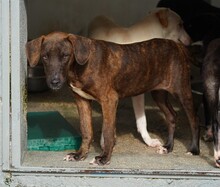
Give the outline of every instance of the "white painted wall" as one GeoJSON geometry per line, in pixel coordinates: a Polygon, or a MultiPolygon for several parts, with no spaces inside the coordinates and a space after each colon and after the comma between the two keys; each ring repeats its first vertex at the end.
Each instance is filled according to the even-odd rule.
{"type": "MultiPolygon", "coordinates": [[[[0,35],[0,104],[2,100],[1,96],[2,98],[2,70],[1,72],[2,68],[2,47],[1,43],[2,45],[1,39],[2,35],[0,35]]],[[[2,17],[2,13],[1,6],[2,8],[1,4],[1,0],[0,2],[0,27],[2,24],[1,25],[2,17]]],[[[1,112],[1,107],[0,110],[1,112]]],[[[1,34],[1,30],[0,32],[1,34]]]]}
{"type": "Polygon", "coordinates": [[[109,16],[115,20],[120,24],[125,26],[133,23],[141,18],[151,9],[156,7],[158,0],[94,0],[33,0],[27,0],[28,23],[28,27],[29,39],[37,38],[39,35],[48,33],[52,31],[58,30],[82,35],[86,35],[87,28],[88,24],[95,16],[100,15],[105,15],[109,16]]]}
{"type": "MultiPolygon", "coordinates": [[[[1,126],[2,120],[2,44],[1,39],[2,35],[0,35],[0,124],[1,126]]],[[[0,26],[2,25],[1,22],[2,20],[1,1],[0,2],[0,26]]],[[[1,137],[0,135],[0,151],[2,154],[2,150],[1,143],[2,145],[1,137]]],[[[1,186],[1,182],[3,177],[2,178],[2,173],[0,172],[0,184],[1,186]]],[[[2,163],[2,158],[0,154],[0,163],[2,163]]],[[[0,126],[0,131],[2,132],[2,128],[0,126]]],[[[1,172],[2,167],[1,169],[1,164],[0,166],[0,170],[1,172]]],[[[0,32],[1,34],[1,30],[0,32]]]]}

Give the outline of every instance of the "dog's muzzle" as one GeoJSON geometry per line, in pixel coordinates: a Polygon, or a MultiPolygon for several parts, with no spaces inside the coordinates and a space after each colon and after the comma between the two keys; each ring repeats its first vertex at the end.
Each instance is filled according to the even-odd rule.
{"type": "Polygon", "coordinates": [[[54,90],[57,90],[61,88],[62,86],[62,81],[58,78],[53,78],[51,81],[50,80],[48,85],[49,87],[50,88],[54,90]]]}

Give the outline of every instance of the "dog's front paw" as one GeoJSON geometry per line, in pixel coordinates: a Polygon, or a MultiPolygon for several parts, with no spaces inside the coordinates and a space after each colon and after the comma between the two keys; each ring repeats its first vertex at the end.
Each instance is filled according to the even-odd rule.
{"type": "Polygon", "coordinates": [[[147,141],[146,144],[150,147],[160,147],[162,145],[160,141],[157,139],[151,139],[147,141]]]}
{"type": "Polygon", "coordinates": [[[63,159],[65,161],[80,161],[85,159],[86,157],[86,155],[83,155],[79,152],[75,152],[77,153],[70,153],[66,155],[63,159]]]}

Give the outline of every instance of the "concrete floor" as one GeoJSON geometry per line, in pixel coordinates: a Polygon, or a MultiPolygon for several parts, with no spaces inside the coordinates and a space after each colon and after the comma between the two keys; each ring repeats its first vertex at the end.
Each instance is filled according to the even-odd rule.
{"type": "MultiPolygon", "coordinates": [[[[176,125],[174,149],[173,152],[166,155],[160,155],[156,153],[156,148],[151,148],[145,145],[136,129],[134,114],[130,98],[128,98],[120,101],[117,114],[117,142],[112,155],[111,164],[109,165],[97,168],[110,169],[153,170],[176,170],[201,171],[208,172],[212,171],[220,174],[220,170],[214,166],[213,155],[213,150],[212,143],[208,143],[201,140],[200,142],[201,154],[198,156],[190,156],[186,154],[187,149],[190,143],[191,135],[188,121],[182,109],[178,103],[171,98],[171,101],[178,114],[178,121],[176,125]]],[[[94,141],[92,145],[87,159],[79,162],[67,162],[63,161],[63,157],[71,151],[51,152],[30,151],[26,153],[23,165],[26,166],[35,166],[66,168],[82,168],[89,169],[98,167],[88,164],[93,158],[101,153],[99,142],[101,133],[101,129],[102,119],[101,110],[98,104],[94,102],[93,105],[93,119],[94,141]]],[[[31,94],[28,95],[28,111],[49,111],[58,110],[79,132],[79,121],[74,99],[66,86],[65,88],[57,92],[49,91],[31,94]]],[[[163,115],[152,100],[150,94],[146,94],[146,104],[145,108],[148,121],[148,129],[152,138],[157,138],[164,142],[166,141],[167,131],[166,124],[163,115]]],[[[197,106],[199,106],[202,97],[194,94],[194,100],[197,106]]],[[[203,116],[202,111],[200,106],[199,112],[201,117],[203,116]]],[[[201,136],[204,132],[204,128],[201,126],[201,136]]]]}

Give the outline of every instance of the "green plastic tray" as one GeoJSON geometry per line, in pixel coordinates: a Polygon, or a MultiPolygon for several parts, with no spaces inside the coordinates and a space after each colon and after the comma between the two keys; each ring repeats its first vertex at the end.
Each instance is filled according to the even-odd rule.
{"type": "Polygon", "coordinates": [[[81,137],[73,127],[67,121],[59,112],[55,111],[51,111],[47,112],[28,112],[27,114],[28,130],[28,150],[37,151],[52,151],[73,150],[78,150],[81,144],[82,139],[81,137]]]}

